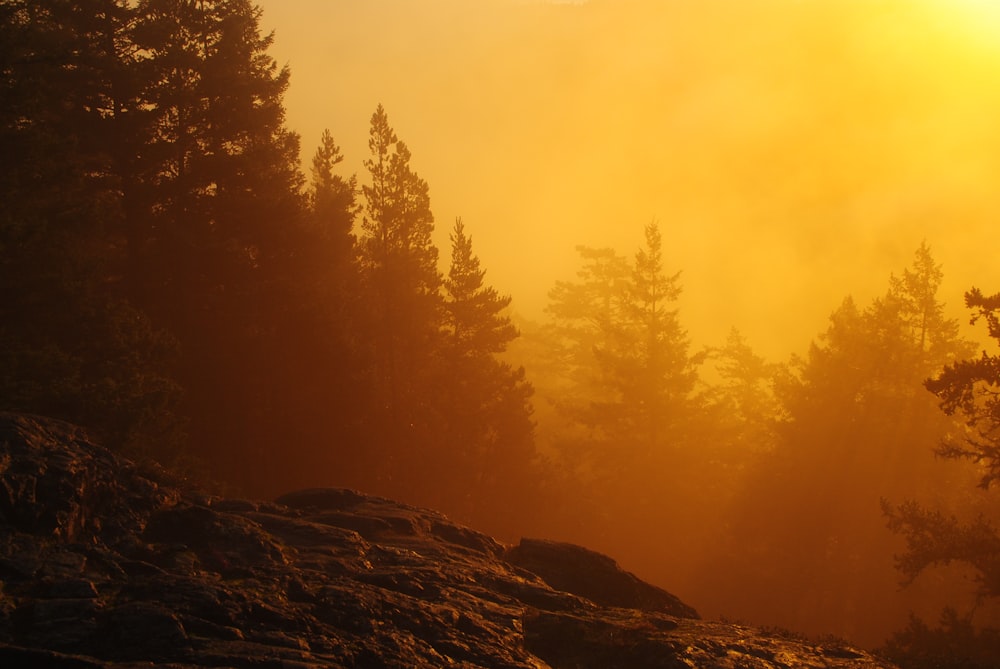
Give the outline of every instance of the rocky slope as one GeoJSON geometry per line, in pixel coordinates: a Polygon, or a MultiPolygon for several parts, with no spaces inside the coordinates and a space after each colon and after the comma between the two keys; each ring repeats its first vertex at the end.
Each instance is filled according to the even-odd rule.
{"type": "Polygon", "coordinates": [[[268,502],[222,499],[172,488],[158,471],[145,471],[90,442],[83,431],[64,422],[0,413],[0,666],[86,669],[100,667],[201,667],[294,668],[325,667],[656,668],[889,667],[865,653],[835,644],[819,646],[765,635],[750,628],[700,620],[695,611],[672,595],[621,570],[611,558],[574,546],[531,539],[510,548],[433,512],[341,489],[306,490],[268,502]]]}

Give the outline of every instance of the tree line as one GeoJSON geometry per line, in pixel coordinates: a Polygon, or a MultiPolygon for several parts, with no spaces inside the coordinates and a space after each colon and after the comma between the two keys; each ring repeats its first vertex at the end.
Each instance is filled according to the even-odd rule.
{"type": "MultiPolygon", "coordinates": [[[[580,246],[578,274],[552,287],[544,323],[513,322],[510,297],[490,286],[472,244],[474,222],[454,221],[445,258],[434,245],[430,189],[380,104],[371,116],[364,175],[342,174],[342,152],[328,130],[303,174],[298,136],[286,127],[283,99],[291,75],[268,55],[272,37],[261,30],[261,11],[248,0],[3,0],[0,4],[0,304],[0,407],[57,416],[85,424],[107,443],[137,457],[151,457],[246,494],[271,495],[304,485],[346,485],[431,506],[511,538],[528,531],[579,541],[614,554],[650,578],[689,584],[693,599],[776,624],[861,634],[866,623],[898,614],[896,567],[921,597],[946,604],[954,579],[920,590],[919,574],[940,563],[964,560],[977,574],[977,604],[997,596],[995,514],[986,492],[997,480],[997,357],[975,354],[938,296],[943,275],[926,242],[881,296],[864,306],[847,297],[805,354],[777,364],[758,356],[736,328],[719,346],[695,348],[677,310],[682,274],[669,268],[669,239],[657,223],[646,225],[635,253],[580,246]]],[[[971,618],[952,612],[936,632],[916,618],[888,647],[909,666],[963,634],[985,648],[993,637],[972,630],[971,618]]],[[[999,299],[971,290],[966,301],[996,340],[999,299]]]]}
{"type": "Polygon", "coordinates": [[[440,271],[428,185],[411,167],[411,156],[380,105],[372,115],[366,180],[337,174],[341,151],[328,132],[312,160],[309,181],[299,168],[299,137],[286,128],[282,98],[291,74],[268,55],[272,37],[260,31],[261,10],[247,0],[72,1],[0,3],[3,167],[0,182],[6,206],[1,220],[0,397],[5,407],[60,416],[86,424],[108,442],[128,452],[169,460],[250,493],[275,494],[289,485],[338,481],[446,508],[465,517],[498,490],[523,488],[533,463],[530,387],[522,370],[496,357],[518,333],[504,313],[510,299],[486,284],[468,229],[456,220],[446,274],[440,271]]]}

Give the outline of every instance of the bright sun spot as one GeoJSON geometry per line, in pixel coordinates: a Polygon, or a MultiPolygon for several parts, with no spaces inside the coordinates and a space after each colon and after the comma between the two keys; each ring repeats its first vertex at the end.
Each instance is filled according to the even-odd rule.
{"type": "Polygon", "coordinates": [[[976,46],[990,46],[1000,49],[1000,0],[926,0],[940,21],[956,32],[955,38],[978,42],[976,46]]]}

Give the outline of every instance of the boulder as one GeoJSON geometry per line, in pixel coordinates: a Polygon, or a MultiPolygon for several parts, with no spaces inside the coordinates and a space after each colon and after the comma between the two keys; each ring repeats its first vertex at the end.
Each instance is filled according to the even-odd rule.
{"type": "Polygon", "coordinates": [[[667,591],[647,583],[621,568],[612,558],[577,545],[537,539],[522,539],[519,544],[506,551],[504,559],[539,576],[552,588],[584,597],[602,606],[628,608],[665,613],[686,618],[700,618],[695,610],[667,591]]]}

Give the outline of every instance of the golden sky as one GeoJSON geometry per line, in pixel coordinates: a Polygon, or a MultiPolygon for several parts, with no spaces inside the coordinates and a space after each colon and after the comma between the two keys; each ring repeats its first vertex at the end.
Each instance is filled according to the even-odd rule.
{"type": "Polygon", "coordinates": [[[863,303],[886,288],[889,274],[907,266],[924,238],[945,270],[944,298],[960,316],[961,293],[974,283],[989,292],[1000,291],[1000,273],[993,250],[1000,207],[1000,34],[1000,4],[982,0],[604,0],[546,2],[535,0],[262,0],[264,29],[277,31],[272,54],[293,70],[287,101],[289,124],[302,135],[304,161],[308,161],[327,127],[346,153],[346,167],[363,181],[369,117],[379,102],[413,154],[411,166],[429,183],[442,257],[449,255],[447,235],[456,216],[462,216],[492,285],[513,295],[515,311],[538,316],[554,280],[572,278],[576,265],[575,245],[612,246],[631,255],[641,242],[643,226],[655,218],[662,226],[668,271],[682,270],[681,318],[697,346],[721,344],[731,325],[743,330],[753,348],[778,360],[803,347],[826,326],[826,317],[850,293],[863,303]]]}

